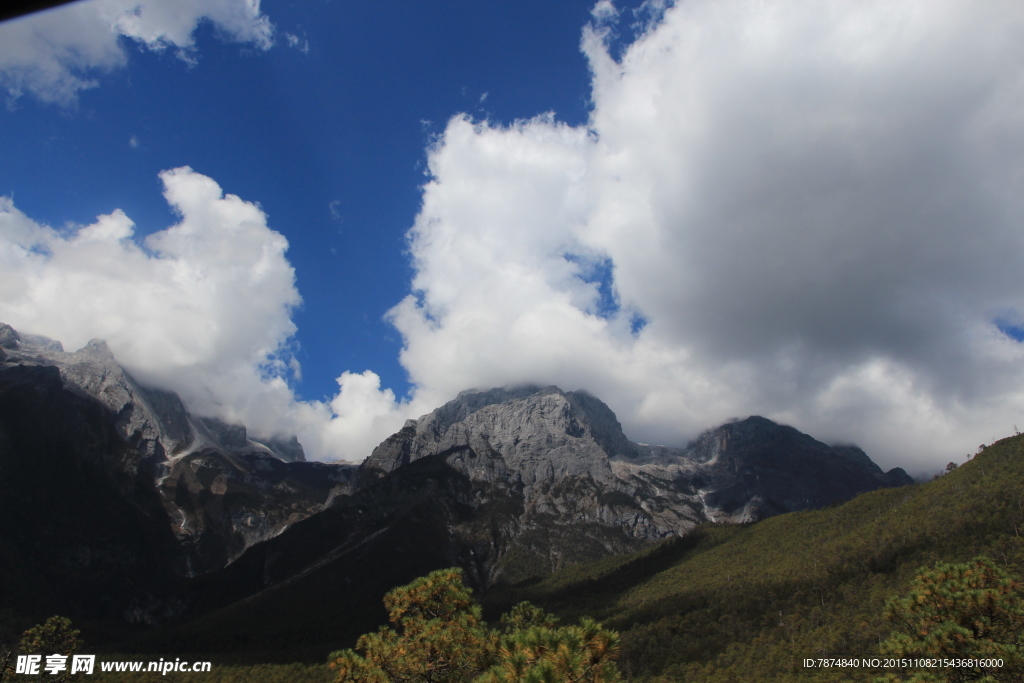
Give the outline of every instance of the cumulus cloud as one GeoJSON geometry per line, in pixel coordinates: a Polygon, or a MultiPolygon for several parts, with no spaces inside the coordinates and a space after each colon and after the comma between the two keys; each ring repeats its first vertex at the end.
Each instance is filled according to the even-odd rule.
{"type": "Polygon", "coordinates": [[[186,61],[195,62],[194,31],[201,21],[211,21],[223,38],[267,49],[272,45],[274,28],[268,18],[260,13],[260,0],[89,0],[53,10],[34,14],[0,24],[0,83],[14,99],[27,92],[45,102],[67,105],[74,103],[80,91],[98,86],[97,76],[126,64],[127,58],[122,37],[151,50],[171,49],[186,61]]]}
{"type": "Polygon", "coordinates": [[[607,45],[617,13],[612,2],[598,2],[581,42],[592,69],[592,113],[586,126],[567,126],[550,113],[504,126],[457,115],[429,151],[422,206],[408,237],[415,275],[409,295],[388,313],[404,340],[400,359],[415,389],[410,401],[398,401],[372,371],[340,374],[338,396],[325,402],[297,402],[290,388],[292,311],[299,301],[283,237],[269,228],[259,207],[223,193],[212,180],[183,168],[163,173],[166,195],[182,221],[138,245],[130,219],[117,210],[89,226],[61,231],[38,225],[6,201],[0,207],[0,320],[77,345],[100,335],[139,378],[178,390],[195,410],[243,420],[257,430],[295,432],[314,455],[362,458],[408,416],[421,415],[466,388],[531,382],[587,389],[611,404],[632,439],[677,445],[730,417],[762,413],[826,440],[859,442],[882,465],[933,470],[1020,425],[1024,399],[1024,349],[1009,331],[1024,325],[1024,40],[1024,5],[1006,0],[866,0],[857,3],[720,0],[715,2],[647,3],[638,16],[641,35],[622,52],[607,45]]]}
{"type": "Polygon", "coordinates": [[[730,416],[757,413],[786,421],[821,438],[859,442],[880,462],[919,471],[963,456],[1019,423],[1024,405],[1022,345],[999,330],[999,322],[1018,324],[1024,307],[1024,203],[1020,185],[1024,170],[1024,6],[1011,2],[970,3],[959,0],[774,3],[746,0],[680,3],[670,7],[616,61],[600,23],[614,16],[614,5],[601,0],[581,43],[593,71],[593,111],[586,127],[568,127],[549,115],[505,126],[455,117],[431,151],[421,211],[408,238],[416,272],[411,294],[390,313],[405,342],[401,359],[422,397],[449,398],[461,388],[531,381],[587,388],[611,403],[632,438],[677,443],[730,416]],[[594,267],[603,263],[615,305],[610,313],[594,267]]]}
{"type": "Polygon", "coordinates": [[[213,180],[185,167],[161,172],[166,199],[180,217],[180,222],[137,243],[132,222],[120,209],[98,218],[94,224],[58,230],[37,223],[19,211],[9,198],[0,198],[0,319],[23,331],[40,333],[62,341],[68,349],[80,348],[92,337],[104,338],[120,363],[143,383],[177,391],[194,412],[247,423],[257,435],[296,434],[314,457],[361,459],[380,441],[377,434],[398,429],[405,416],[391,391],[380,391],[378,377],[371,372],[341,374],[338,394],[331,403],[297,401],[288,382],[298,367],[287,351],[295,330],[290,314],[300,302],[293,269],[286,257],[287,239],[269,227],[261,208],[223,191],[213,180]]]}

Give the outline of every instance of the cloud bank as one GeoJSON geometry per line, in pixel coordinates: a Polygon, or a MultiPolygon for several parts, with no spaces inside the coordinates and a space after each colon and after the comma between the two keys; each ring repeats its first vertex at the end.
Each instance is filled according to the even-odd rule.
{"type": "Polygon", "coordinates": [[[446,399],[462,388],[531,381],[587,388],[611,404],[631,438],[672,443],[729,417],[760,413],[827,439],[857,441],[882,463],[920,471],[963,456],[1024,421],[1024,350],[1002,329],[1020,322],[1024,304],[1024,193],[1024,6],[1010,2],[912,1],[768,3],[750,0],[681,3],[671,8],[615,61],[606,42],[615,8],[602,0],[581,42],[593,73],[593,110],[587,127],[572,128],[546,116],[505,126],[455,117],[430,155],[422,209],[409,236],[416,273],[411,295],[390,313],[405,340],[402,361],[422,393],[446,399]]]}
{"type": "Polygon", "coordinates": [[[268,18],[260,13],[260,0],[91,0],[72,4],[57,10],[42,12],[0,24],[0,86],[6,88],[12,100],[27,92],[44,102],[69,105],[75,102],[80,91],[98,86],[96,76],[125,65],[127,58],[124,37],[147,49],[158,51],[169,49],[186,61],[195,62],[194,31],[201,21],[211,21],[223,38],[267,49],[272,45],[274,28],[268,18]]]}
{"type": "Polygon", "coordinates": [[[61,232],[36,224],[7,201],[0,209],[0,320],[61,339],[71,348],[99,335],[139,378],[177,390],[195,410],[243,420],[255,430],[296,432],[313,456],[362,458],[408,416],[424,413],[466,388],[532,382],[587,389],[610,404],[634,440],[677,444],[730,417],[761,413],[829,441],[855,441],[885,467],[900,465],[913,472],[940,467],[1024,423],[1024,350],[1017,338],[1024,322],[1024,40],[1024,5],[1011,1],[920,0],[778,3],[744,0],[647,5],[635,18],[643,33],[616,59],[607,42],[628,14],[601,0],[581,40],[593,78],[593,110],[587,126],[568,127],[551,114],[503,125],[456,116],[429,151],[422,206],[408,237],[415,274],[409,294],[387,314],[404,339],[401,360],[415,386],[412,398],[400,403],[372,371],[339,375],[339,394],[329,402],[297,402],[289,386],[292,310],[300,302],[283,237],[269,228],[261,211],[186,168],[163,173],[167,199],[181,215],[181,223],[136,244],[130,220],[118,210],[85,227],[61,232]]]}
{"type": "Polygon", "coordinates": [[[299,368],[288,351],[296,329],[290,317],[300,301],[293,270],[286,257],[287,240],[269,227],[260,207],[224,192],[213,180],[185,167],[160,173],[166,199],[181,218],[176,225],[148,236],[140,246],[133,238],[134,223],[120,210],[98,217],[95,223],[58,231],[35,222],[18,210],[10,199],[0,198],[0,319],[23,331],[41,333],[62,341],[69,350],[80,348],[93,336],[105,339],[119,362],[144,384],[176,390],[193,412],[246,423],[256,435],[297,434],[312,456],[363,459],[382,438],[402,425],[393,393],[381,389],[376,374],[341,373],[338,393],[331,403],[297,401],[288,381],[299,368]]]}

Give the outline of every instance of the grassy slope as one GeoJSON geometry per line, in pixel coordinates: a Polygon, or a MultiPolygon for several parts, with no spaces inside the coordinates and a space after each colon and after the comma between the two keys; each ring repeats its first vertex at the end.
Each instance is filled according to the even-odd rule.
{"type": "MultiPolygon", "coordinates": [[[[939,561],[963,561],[983,552],[1020,574],[1024,568],[1024,540],[1017,533],[1024,525],[1024,436],[1000,440],[957,470],[933,482],[867,493],[843,505],[823,510],[783,515],[753,525],[704,527],[691,537],[672,541],[640,554],[563,570],[538,583],[514,587],[487,597],[488,613],[495,614],[522,599],[529,599],[569,619],[588,613],[623,633],[622,668],[636,679],[678,681],[837,680],[837,671],[814,673],[799,669],[799,658],[825,653],[873,654],[892,628],[881,617],[886,599],[903,591],[918,568],[939,561]]],[[[875,672],[843,671],[848,680],[871,680],[875,672]]]]}

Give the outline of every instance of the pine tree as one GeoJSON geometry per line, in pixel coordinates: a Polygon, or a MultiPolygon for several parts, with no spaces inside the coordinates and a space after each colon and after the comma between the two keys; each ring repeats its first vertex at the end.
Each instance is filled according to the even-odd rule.
{"type": "Polygon", "coordinates": [[[460,569],[437,570],[405,586],[392,590],[383,598],[393,627],[383,626],[376,633],[361,635],[356,646],[362,655],[353,650],[346,650],[330,654],[331,668],[337,670],[337,682],[382,683],[414,682],[459,683],[471,680],[489,665],[495,646],[495,635],[482,624],[481,610],[463,584],[460,569]]]}
{"type": "Polygon", "coordinates": [[[1001,660],[1003,666],[920,669],[907,669],[902,677],[892,673],[878,681],[907,681],[912,683],[938,681],[957,683],[964,681],[1024,681],[1024,594],[1022,584],[988,558],[979,557],[966,564],[937,564],[933,569],[920,571],[906,597],[893,599],[887,604],[886,617],[897,624],[899,630],[881,645],[883,655],[912,659],[917,658],[1001,660]]]}
{"type": "MultiPolygon", "coordinates": [[[[24,654],[59,655],[69,658],[80,650],[82,643],[79,637],[80,631],[72,628],[72,623],[68,618],[59,616],[52,616],[43,623],[35,626],[24,632],[19,644],[19,651],[24,654]]],[[[71,676],[70,671],[70,663],[65,661],[65,670],[59,673],[46,675],[46,680],[63,683],[77,679],[77,675],[71,676]]]]}
{"type": "Polygon", "coordinates": [[[589,618],[583,618],[579,625],[558,627],[553,617],[525,602],[515,608],[522,615],[534,610],[533,619],[509,619],[515,627],[501,638],[497,652],[498,661],[476,683],[616,683],[622,679],[614,662],[619,650],[617,634],[589,618]]]}
{"type": "Polygon", "coordinates": [[[613,661],[618,654],[618,634],[585,617],[577,626],[559,626],[555,617],[527,602],[521,603],[501,618],[499,630],[491,630],[482,622],[480,609],[463,583],[460,569],[439,570],[388,593],[384,600],[392,626],[381,627],[377,633],[361,635],[355,649],[331,653],[329,666],[337,672],[337,683],[616,683],[622,679],[613,661]]]}

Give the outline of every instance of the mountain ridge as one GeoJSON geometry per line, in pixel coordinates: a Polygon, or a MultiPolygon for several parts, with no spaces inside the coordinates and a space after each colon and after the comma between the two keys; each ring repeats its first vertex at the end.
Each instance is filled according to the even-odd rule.
{"type": "MultiPolygon", "coordinates": [[[[154,494],[163,508],[174,537],[178,571],[186,577],[221,567],[253,544],[279,533],[289,524],[320,509],[337,483],[346,479],[353,468],[304,462],[300,446],[285,439],[269,439],[270,445],[247,438],[244,425],[228,425],[216,419],[193,417],[175,393],[141,385],[118,364],[104,341],[94,339],[76,352],[65,352],[60,342],[33,335],[21,335],[8,325],[0,323],[0,391],[24,391],[23,401],[37,406],[40,421],[58,403],[78,399],[77,411],[113,432],[96,445],[65,438],[65,449],[81,460],[92,460],[127,501],[154,494]]],[[[48,437],[61,439],[62,422],[53,422],[48,437]]],[[[19,425],[5,421],[0,428],[5,433],[19,432],[19,425]]],[[[41,434],[23,434],[22,439],[28,443],[41,434]]],[[[31,444],[22,447],[31,453],[31,444]]]]}
{"type": "MultiPolygon", "coordinates": [[[[610,407],[589,393],[535,385],[470,391],[407,424],[380,444],[360,466],[304,462],[297,439],[254,441],[243,426],[192,416],[176,394],[139,385],[98,339],[69,354],[56,342],[0,326],[0,407],[0,479],[10,473],[67,488],[68,500],[81,500],[73,478],[53,477],[54,470],[90,466],[77,487],[98,491],[109,483],[140,520],[119,565],[87,563],[78,570],[77,587],[115,580],[132,587],[114,600],[117,607],[94,617],[154,625],[192,619],[241,599],[262,606],[278,586],[315,579],[329,589],[361,584],[382,591],[441,566],[461,565],[477,588],[514,583],[574,564],[641,549],[658,540],[685,535],[701,523],[753,521],[789,511],[823,507],[866,491],[911,481],[899,468],[885,474],[856,446],[830,447],[795,429],[755,416],[708,430],[682,449],[630,442],[610,407]],[[133,568],[163,564],[152,580],[137,577],[133,568]],[[367,574],[366,567],[393,567],[367,574]]],[[[48,516],[14,480],[4,505],[35,510],[34,531],[91,556],[110,555],[100,541],[76,537],[70,517],[78,514],[80,524],[118,525],[85,509],[48,516]]],[[[29,543],[21,563],[59,582],[58,562],[45,547],[29,543]]],[[[336,598],[370,614],[375,610],[343,590],[336,598]]],[[[15,519],[17,509],[0,511],[15,519]]]]}

